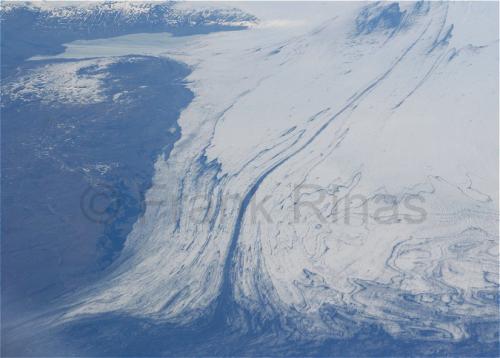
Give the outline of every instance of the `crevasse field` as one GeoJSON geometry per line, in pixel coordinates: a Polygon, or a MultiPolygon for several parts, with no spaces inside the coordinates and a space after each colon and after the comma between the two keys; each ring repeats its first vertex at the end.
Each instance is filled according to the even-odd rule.
{"type": "Polygon", "coordinates": [[[499,355],[499,211],[498,207],[499,137],[499,23],[497,2],[231,2],[227,3],[117,2],[1,2],[2,50],[2,356],[323,356],[444,356],[495,357],[499,355]]]}

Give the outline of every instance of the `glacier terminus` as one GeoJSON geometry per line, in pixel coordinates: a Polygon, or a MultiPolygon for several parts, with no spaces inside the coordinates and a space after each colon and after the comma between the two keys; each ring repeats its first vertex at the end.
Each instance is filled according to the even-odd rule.
{"type": "Polygon", "coordinates": [[[500,356],[499,230],[499,9],[497,1],[309,2],[281,1],[206,2],[56,1],[1,1],[1,353],[7,357],[134,357],[253,356],[282,357],[496,357],[500,356]]]}

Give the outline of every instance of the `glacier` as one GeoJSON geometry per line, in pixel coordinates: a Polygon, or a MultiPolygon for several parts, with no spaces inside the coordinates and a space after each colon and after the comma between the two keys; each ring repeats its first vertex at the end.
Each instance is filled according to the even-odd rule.
{"type": "MultiPolygon", "coordinates": [[[[101,278],[57,299],[49,310],[18,327],[19,336],[26,335],[49,351],[62,340],[70,353],[108,355],[156,355],[179,356],[206,355],[329,356],[498,355],[499,296],[498,173],[498,4],[481,2],[323,3],[297,3],[242,2],[231,5],[256,18],[241,31],[220,31],[170,40],[162,33],[133,35],[65,44],[65,52],[36,59],[80,60],[107,66],[119,56],[144,55],[170,58],[190,66],[186,85],[195,96],[178,117],[180,135],[168,156],[157,156],[151,186],[144,196],[145,208],[128,235],[120,253],[101,278]],[[26,333],[28,327],[42,327],[47,333],[26,333]]],[[[100,101],[100,72],[75,84],[76,70],[63,62],[66,72],[50,65],[7,90],[21,97],[44,83],[37,96],[62,101],[100,101]]],[[[201,6],[196,3],[178,3],[176,10],[190,12],[201,6]]],[[[209,3],[204,7],[222,7],[228,4],[209,3]]]]}

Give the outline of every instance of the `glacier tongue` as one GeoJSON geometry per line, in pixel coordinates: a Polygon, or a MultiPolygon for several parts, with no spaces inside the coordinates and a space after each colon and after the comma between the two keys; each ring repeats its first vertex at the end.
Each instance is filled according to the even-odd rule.
{"type": "Polygon", "coordinates": [[[497,24],[488,13],[498,9],[494,3],[423,3],[400,4],[293,4],[288,10],[278,4],[237,4],[261,19],[248,30],[210,34],[168,54],[193,66],[189,85],[196,97],[178,120],[183,132],[168,160],[158,159],[154,184],[147,196],[147,209],[129,237],[124,251],[109,278],[86,292],[66,319],[106,312],[124,312],[136,316],[185,323],[208,314],[231,324],[245,324],[245,311],[264,320],[278,319],[282,326],[308,333],[343,336],[354,334],[360,322],[379,322],[390,334],[459,339],[467,336],[467,322],[496,320],[498,288],[498,58],[497,24]]]}

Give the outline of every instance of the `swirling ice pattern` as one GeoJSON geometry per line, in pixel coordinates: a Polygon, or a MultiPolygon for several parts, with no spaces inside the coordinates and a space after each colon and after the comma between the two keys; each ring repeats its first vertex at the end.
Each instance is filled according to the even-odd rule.
{"type": "Polygon", "coordinates": [[[194,66],[189,85],[197,97],[181,115],[182,137],[167,160],[158,159],[154,186],[148,193],[146,215],[137,222],[110,277],[83,293],[65,319],[73,320],[83,316],[114,312],[184,325],[202,317],[243,330],[272,324],[278,330],[317,337],[350,337],[365,323],[379,323],[391,336],[427,339],[460,340],[468,336],[467,325],[474,322],[498,322],[498,238],[497,151],[498,89],[496,25],[487,4],[420,3],[333,5],[301,27],[286,29],[263,26],[236,33],[217,34],[189,45],[171,55],[194,66]],[[418,224],[401,221],[395,214],[391,223],[330,221],[337,208],[328,197],[345,200],[360,194],[370,206],[380,200],[396,205],[409,197],[420,195],[427,218],[418,224]],[[295,187],[306,183],[301,195],[314,199],[321,191],[326,199],[318,207],[326,222],[319,219],[318,213],[304,206],[298,220],[294,220],[295,187]],[[255,210],[255,202],[263,199],[270,221],[255,210]]]}

